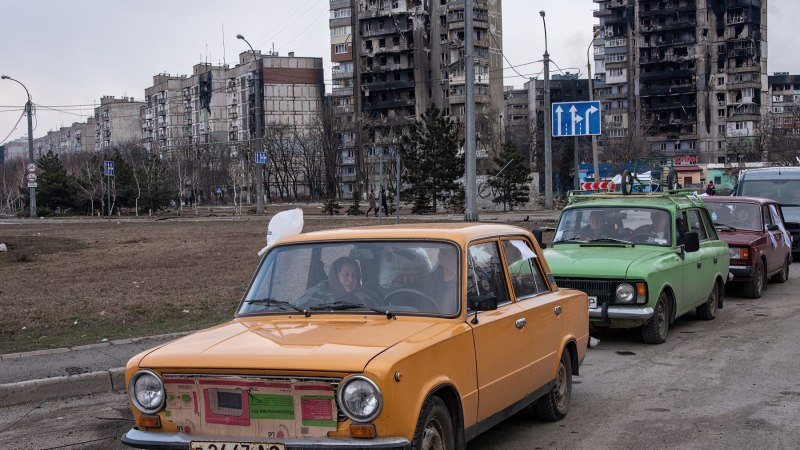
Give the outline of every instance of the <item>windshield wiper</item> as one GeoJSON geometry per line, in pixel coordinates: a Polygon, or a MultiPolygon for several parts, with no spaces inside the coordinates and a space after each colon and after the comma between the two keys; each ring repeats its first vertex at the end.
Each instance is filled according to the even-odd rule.
{"type": "Polygon", "coordinates": [[[290,304],[289,302],[276,300],[272,299],[265,298],[262,299],[245,300],[245,303],[257,303],[266,304],[270,306],[279,306],[288,307],[304,314],[305,318],[310,316],[310,312],[306,310],[302,309],[290,304]]]}
{"type": "Polygon", "coordinates": [[[738,229],[731,226],[725,224],[717,223],[715,221],[714,226],[717,227],[725,227],[733,231],[735,231],[738,229]]]}
{"type": "Polygon", "coordinates": [[[339,301],[325,305],[314,306],[309,309],[314,310],[325,310],[346,309],[361,308],[369,310],[385,315],[389,319],[396,319],[395,315],[391,312],[387,310],[372,308],[363,304],[339,301]]]}
{"type": "Polygon", "coordinates": [[[600,242],[611,242],[620,243],[628,245],[635,247],[635,244],[629,241],[622,240],[613,238],[604,237],[604,238],[593,239],[593,240],[588,241],[589,243],[600,242]]]}
{"type": "Polygon", "coordinates": [[[553,244],[564,243],[575,243],[584,244],[589,242],[587,241],[586,241],[575,239],[564,239],[566,240],[557,241],[553,242],[553,244]]]}

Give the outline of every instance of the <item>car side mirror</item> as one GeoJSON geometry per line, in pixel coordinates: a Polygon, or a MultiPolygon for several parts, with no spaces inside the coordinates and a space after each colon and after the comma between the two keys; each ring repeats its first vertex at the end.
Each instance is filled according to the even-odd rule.
{"type": "Polygon", "coordinates": [[[700,247],[699,240],[699,236],[697,232],[687,232],[683,235],[684,243],[684,247],[686,252],[690,253],[699,251],[700,247]]]}
{"type": "Polygon", "coordinates": [[[538,229],[534,229],[533,231],[532,229],[532,233],[537,242],[542,249],[546,248],[546,245],[543,241],[543,235],[542,230],[538,229]]]}
{"type": "Polygon", "coordinates": [[[770,231],[776,231],[780,230],[780,227],[776,224],[768,224],[767,226],[767,230],[770,231]]]}

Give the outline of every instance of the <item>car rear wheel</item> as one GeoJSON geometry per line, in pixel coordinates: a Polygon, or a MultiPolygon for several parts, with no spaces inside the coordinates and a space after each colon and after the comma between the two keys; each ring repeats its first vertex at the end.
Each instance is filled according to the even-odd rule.
{"type": "Polygon", "coordinates": [[[624,195],[630,195],[633,191],[633,187],[634,181],[633,177],[631,173],[628,169],[624,169],[621,178],[621,190],[624,195]]]}
{"type": "Polygon", "coordinates": [[[534,405],[534,410],[535,414],[539,419],[549,421],[557,421],[563,419],[568,412],[571,397],[572,383],[572,369],[570,353],[567,348],[563,348],[562,354],[557,371],[554,388],[538,400],[534,405]]]}
{"type": "Polygon", "coordinates": [[[662,292],[658,299],[654,313],[650,320],[642,326],[642,334],[644,342],[650,344],[660,344],[666,341],[669,323],[669,309],[666,292],[662,292]]]}
{"type": "Polygon", "coordinates": [[[744,287],[744,293],[746,297],[756,299],[761,298],[766,280],[763,261],[764,260],[760,260],[757,267],[754,279],[747,283],[744,287]]]}
{"type": "Polygon", "coordinates": [[[789,272],[790,260],[791,256],[787,255],[783,266],[781,272],[773,276],[770,281],[776,283],[783,283],[787,281],[789,277],[789,272]]]}
{"type": "Polygon", "coordinates": [[[703,320],[710,320],[714,319],[717,311],[718,301],[718,286],[715,280],[715,282],[711,292],[707,301],[702,305],[696,308],[696,312],[699,318],[703,320]]]}
{"type": "Polygon", "coordinates": [[[454,450],[455,446],[455,440],[451,417],[448,408],[442,399],[436,396],[431,396],[424,403],[415,431],[412,443],[412,449],[417,450],[454,450]]]}

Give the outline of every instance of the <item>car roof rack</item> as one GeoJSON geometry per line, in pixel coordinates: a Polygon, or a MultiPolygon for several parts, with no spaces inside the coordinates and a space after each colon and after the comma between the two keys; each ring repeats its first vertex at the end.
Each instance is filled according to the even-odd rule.
{"type": "Polygon", "coordinates": [[[697,193],[696,189],[690,188],[682,188],[684,189],[667,190],[651,192],[624,194],[620,192],[594,193],[586,193],[586,191],[580,191],[572,190],[568,191],[568,201],[567,206],[583,201],[598,199],[646,198],[666,198],[671,200],[676,206],[680,206],[675,199],[684,199],[689,201],[694,206],[704,206],[704,202],[700,198],[697,193]]]}

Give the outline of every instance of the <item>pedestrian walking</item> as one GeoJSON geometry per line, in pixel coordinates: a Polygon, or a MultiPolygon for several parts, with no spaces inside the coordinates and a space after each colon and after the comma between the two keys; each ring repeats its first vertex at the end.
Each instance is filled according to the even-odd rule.
{"type": "Polygon", "coordinates": [[[374,189],[372,189],[368,197],[369,207],[365,217],[369,217],[369,214],[374,208],[375,212],[375,217],[379,216],[378,215],[378,210],[376,198],[374,189]]]}
{"type": "Polygon", "coordinates": [[[709,181],[708,185],[706,187],[705,193],[710,196],[715,196],[716,194],[716,190],[713,181],[709,181]]]}
{"type": "Polygon", "coordinates": [[[381,204],[384,208],[384,212],[388,217],[389,213],[386,192],[384,188],[382,186],[381,188],[380,196],[381,198],[381,204]]]}

